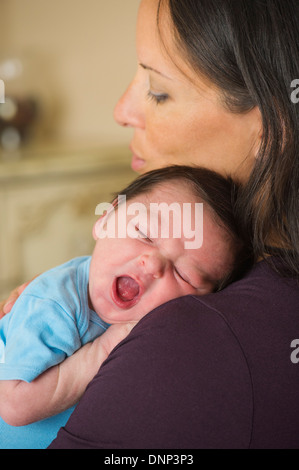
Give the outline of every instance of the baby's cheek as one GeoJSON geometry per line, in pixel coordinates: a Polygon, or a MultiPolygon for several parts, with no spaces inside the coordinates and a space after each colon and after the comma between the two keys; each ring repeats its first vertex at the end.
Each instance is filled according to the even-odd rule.
{"type": "Polygon", "coordinates": [[[168,281],[170,282],[165,282],[163,286],[160,291],[160,295],[157,295],[156,299],[160,298],[160,304],[179,297],[192,293],[196,291],[186,284],[186,286],[181,285],[179,282],[175,281],[168,281]]]}
{"type": "MultiPolygon", "coordinates": [[[[213,292],[214,288],[210,284],[208,285],[203,285],[198,288],[196,288],[191,285],[187,283],[184,283],[178,287],[176,291],[177,292],[177,296],[175,297],[179,297],[189,295],[204,295],[213,292]]],[[[195,280],[193,284],[196,284],[195,280]]]]}

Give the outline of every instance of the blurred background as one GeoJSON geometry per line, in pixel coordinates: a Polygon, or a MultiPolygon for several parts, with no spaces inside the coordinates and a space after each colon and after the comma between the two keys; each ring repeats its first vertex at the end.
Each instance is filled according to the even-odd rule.
{"type": "Polygon", "coordinates": [[[135,177],[130,168],[130,156],[128,148],[131,137],[130,131],[120,127],[113,121],[113,110],[117,100],[125,90],[134,75],[136,67],[135,38],[136,22],[139,0],[0,0],[0,78],[5,84],[5,103],[0,104],[0,212],[2,221],[0,235],[0,298],[4,298],[12,288],[41,272],[72,257],[90,253],[93,247],[91,231],[95,218],[94,211],[97,204],[111,199],[113,193],[118,191],[135,177]]]}

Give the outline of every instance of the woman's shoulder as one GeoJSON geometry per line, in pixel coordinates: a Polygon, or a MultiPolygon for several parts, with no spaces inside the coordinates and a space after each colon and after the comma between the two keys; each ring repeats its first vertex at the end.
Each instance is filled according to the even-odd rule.
{"type": "Polygon", "coordinates": [[[222,341],[228,344],[239,345],[239,349],[247,359],[251,354],[264,353],[271,350],[272,354],[276,351],[277,355],[289,353],[291,340],[295,339],[299,318],[298,310],[299,300],[299,286],[297,281],[283,278],[266,261],[262,261],[253,267],[244,278],[232,284],[220,292],[202,296],[187,296],[173,300],[159,307],[142,319],[137,326],[135,333],[162,334],[169,340],[172,333],[185,336],[187,343],[192,337],[201,338],[204,342],[206,337],[214,338],[216,334],[222,334],[222,341]],[[283,352],[278,346],[283,347],[283,352]],[[263,344],[263,349],[259,346],[263,344]]]}
{"type": "Polygon", "coordinates": [[[298,364],[294,364],[292,343],[299,337],[298,327],[299,323],[299,288],[297,282],[280,276],[268,262],[264,261],[259,263],[241,280],[232,284],[221,292],[201,297],[188,297],[176,300],[151,313],[145,320],[146,326],[156,332],[160,330],[168,347],[173,346],[173,358],[176,332],[180,339],[179,343],[184,359],[189,358],[185,369],[194,374],[197,369],[205,370],[205,383],[217,383],[223,390],[223,394],[239,390],[232,385],[236,379],[243,392],[243,405],[248,413],[251,405],[255,418],[252,430],[251,447],[266,447],[275,445],[291,448],[298,445],[299,395],[298,364]],[[195,353],[191,362],[192,353],[185,355],[184,346],[195,353]]]}
{"type": "MultiPolygon", "coordinates": [[[[295,282],[283,278],[273,270],[267,262],[260,262],[241,280],[232,284],[221,292],[200,297],[189,296],[171,301],[152,312],[141,321],[131,333],[139,349],[147,355],[148,365],[147,370],[156,376],[159,372],[161,383],[174,380],[173,370],[179,373],[185,382],[181,391],[191,400],[193,386],[197,390],[199,402],[202,398],[214,412],[224,406],[239,424],[234,429],[239,429],[241,438],[236,438],[239,447],[240,441],[247,442],[246,446],[267,448],[272,446],[289,447],[298,446],[299,394],[298,367],[292,360],[292,341],[298,337],[298,322],[299,287],[295,282]],[[156,356],[155,367],[149,365],[156,356]],[[213,406],[208,398],[212,396],[213,406]]],[[[199,412],[198,419],[203,416],[199,412]]],[[[135,350],[133,341],[131,345],[135,350]]]]}

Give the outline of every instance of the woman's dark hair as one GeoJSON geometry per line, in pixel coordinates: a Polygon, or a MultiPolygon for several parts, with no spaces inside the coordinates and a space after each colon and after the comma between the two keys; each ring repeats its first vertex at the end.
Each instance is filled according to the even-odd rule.
{"type": "Polygon", "coordinates": [[[192,67],[212,81],[221,90],[224,103],[230,111],[237,113],[245,113],[257,106],[261,112],[263,125],[263,134],[262,143],[252,173],[240,192],[236,206],[236,217],[245,237],[249,233],[256,260],[274,252],[284,263],[278,263],[280,272],[299,279],[299,105],[292,102],[291,97],[292,92],[291,83],[299,76],[299,0],[160,0],[157,22],[162,36],[161,13],[162,7],[168,8],[173,26],[173,32],[176,45],[192,67]]]}
{"type": "Polygon", "coordinates": [[[193,193],[201,200],[208,205],[214,215],[215,222],[226,230],[235,243],[236,255],[235,264],[232,272],[228,272],[224,278],[218,281],[216,290],[220,290],[234,280],[238,279],[248,268],[251,264],[252,260],[252,252],[250,246],[244,243],[240,236],[234,215],[234,206],[239,186],[229,177],[226,178],[215,172],[206,168],[174,165],[150,171],[138,177],[118,194],[125,196],[127,201],[142,194],[148,193],[160,185],[173,181],[177,184],[185,182],[193,193]]]}

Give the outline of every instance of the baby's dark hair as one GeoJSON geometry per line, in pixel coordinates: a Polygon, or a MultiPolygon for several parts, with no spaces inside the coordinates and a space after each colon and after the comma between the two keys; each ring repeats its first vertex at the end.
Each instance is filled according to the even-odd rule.
{"type": "Polygon", "coordinates": [[[218,282],[215,290],[221,290],[231,282],[244,274],[251,264],[251,248],[241,239],[234,213],[234,208],[239,188],[238,184],[229,177],[224,177],[213,171],[202,167],[194,166],[185,166],[174,165],[154,170],[153,170],[142,175],[137,178],[125,188],[117,194],[125,195],[128,200],[149,192],[158,186],[173,181],[182,181],[188,184],[190,188],[202,201],[208,205],[215,217],[215,222],[227,231],[234,241],[236,246],[236,259],[234,269],[223,279],[218,282]]]}

